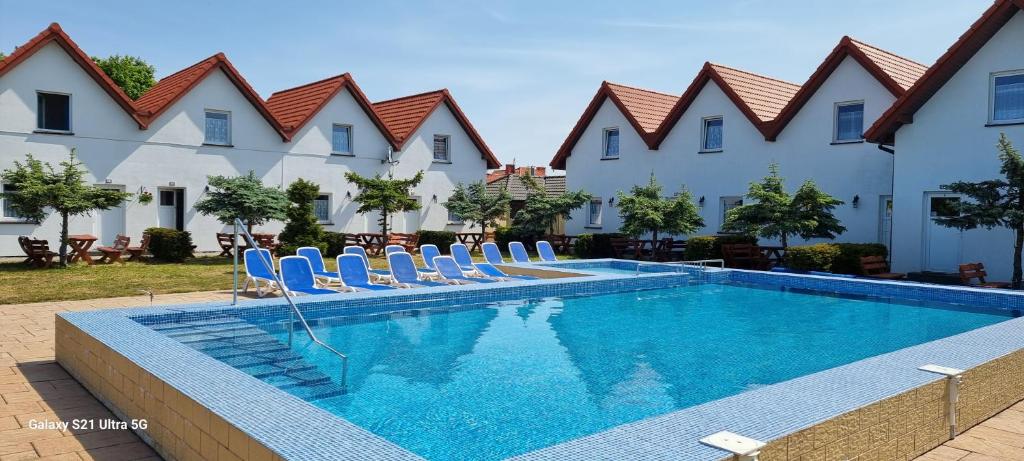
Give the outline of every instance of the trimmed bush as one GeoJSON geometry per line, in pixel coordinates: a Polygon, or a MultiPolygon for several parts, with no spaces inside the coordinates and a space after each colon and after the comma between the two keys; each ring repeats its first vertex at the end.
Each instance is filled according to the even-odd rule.
{"type": "Polygon", "coordinates": [[[610,258],[614,257],[614,252],[611,245],[611,238],[622,238],[626,235],[619,233],[602,233],[600,234],[583,234],[578,236],[577,240],[574,244],[574,254],[579,258],[583,259],[606,258],[610,258]]]}
{"type": "Polygon", "coordinates": [[[190,232],[164,228],[148,228],[144,232],[150,235],[149,251],[156,260],[167,262],[181,262],[188,258],[193,256],[193,245],[190,232]]]}
{"type": "Polygon", "coordinates": [[[687,240],[685,259],[692,261],[722,258],[721,248],[723,244],[758,244],[757,237],[745,235],[717,235],[715,236],[700,236],[692,237],[687,240]]]}
{"type": "Polygon", "coordinates": [[[832,268],[832,272],[836,273],[854,275],[864,275],[860,263],[860,258],[867,256],[877,256],[888,257],[888,250],[885,245],[878,243],[838,243],[833,245],[838,247],[840,252],[833,264],[832,268]]]}
{"type": "Polygon", "coordinates": [[[318,247],[322,253],[327,249],[323,239],[323,229],[319,223],[314,211],[314,201],[319,194],[320,187],[315,183],[300,178],[289,185],[286,193],[291,204],[286,211],[287,221],[278,238],[281,244],[277,252],[280,255],[289,255],[296,254],[297,249],[301,247],[318,247]]]}
{"type": "Polygon", "coordinates": [[[456,237],[454,232],[448,231],[440,231],[421,230],[417,231],[418,239],[418,245],[432,244],[437,246],[440,251],[444,254],[448,254],[450,245],[456,242],[456,237]]]}
{"type": "Polygon", "coordinates": [[[507,251],[509,242],[514,241],[520,241],[528,248],[533,248],[538,236],[531,233],[521,232],[509,227],[500,227],[495,230],[495,242],[502,251],[507,251]]]}
{"type": "Polygon", "coordinates": [[[325,231],[323,234],[323,239],[326,249],[324,256],[326,258],[335,258],[342,253],[346,244],[346,234],[337,232],[325,231]]]}
{"type": "Polygon", "coordinates": [[[824,243],[820,244],[801,246],[790,246],[786,251],[785,258],[787,268],[799,271],[813,271],[832,272],[833,266],[836,260],[841,254],[841,250],[834,244],[824,243]]]}
{"type": "Polygon", "coordinates": [[[593,250],[593,234],[580,234],[574,243],[573,248],[574,255],[579,258],[584,259],[592,258],[593,250]]]}

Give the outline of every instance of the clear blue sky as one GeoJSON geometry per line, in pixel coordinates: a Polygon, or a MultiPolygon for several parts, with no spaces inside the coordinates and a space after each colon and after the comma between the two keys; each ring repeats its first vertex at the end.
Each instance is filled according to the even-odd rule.
{"type": "Polygon", "coordinates": [[[272,92],[349,71],[373,101],[447,87],[502,162],[546,165],[604,79],[680,95],[703,63],[708,60],[802,84],[844,33],[929,65],[992,3],[988,0],[857,0],[845,1],[750,0],[634,2],[630,1],[511,1],[493,2],[462,0],[323,2],[280,2],[186,1],[144,2],[103,1],[95,5],[63,0],[28,1],[0,0],[0,49],[7,53],[56,20],[88,54],[96,55],[125,54],[141,56],[156,67],[159,78],[222,50],[265,99],[272,92]]]}

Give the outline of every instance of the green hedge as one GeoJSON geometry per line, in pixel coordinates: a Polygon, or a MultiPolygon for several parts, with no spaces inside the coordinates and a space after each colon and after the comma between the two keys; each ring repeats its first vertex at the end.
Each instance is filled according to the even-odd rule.
{"type": "Polygon", "coordinates": [[[164,228],[147,228],[144,233],[150,234],[149,251],[156,260],[167,262],[181,262],[188,258],[193,256],[193,245],[190,232],[164,228]]]}
{"type": "Polygon", "coordinates": [[[714,236],[699,236],[688,238],[686,247],[685,260],[694,261],[712,259],[721,259],[722,255],[721,248],[723,244],[758,244],[757,237],[744,235],[718,235],[714,236]]]}
{"type": "Polygon", "coordinates": [[[785,255],[787,268],[795,270],[832,272],[839,274],[862,275],[860,263],[860,258],[864,256],[887,256],[887,248],[881,244],[829,243],[801,246],[792,246],[788,248],[785,255]]]}
{"type": "Polygon", "coordinates": [[[877,243],[865,243],[861,244],[851,243],[840,243],[835,245],[839,248],[840,253],[832,264],[832,272],[837,273],[853,275],[864,275],[861,268],[860,262],[860,258],[866,256],[877,256],[888,257],[888,251],[885,245],[877,243]]]}
{"type": "Polygon", "coordinates": [[[528,233],[524,233],[518,232],[512,228],[508,227],[500,227],[495,230],[495,242],[502,251],[507,251],[508,243],[512,241],[520,241],[528,248],[533,248],[538,236],[528,233]]]}
{"type": "Polygon", "coordinates": [[[335,258],[342,253],[346,244],[346,234],[337,232],[325,231],[324,234],[324,243],[326,247],[326,250],[324,254],[325,258],[335,258]]]}
{"type": "Polygon", "coordinates": [[[437,246],[440,251],[444,254],[448,254],[449,252],[450,245],[456,242],[456,236],[454,232],[448,231],[440,231],[420,230],[417,231],[418,239],[418,245],[432,244],[437,246]]]}
{"type": "Polygon", "coordinates": [[[609,258],[614,257],[614,251],[611,245],[611,238],[622,238],[626,235],[618,233],[602,233],[598,234],[582,234],[578,236],[574,246],[574,253],[577,257],[582,259],[605,258],[609,258]]]}

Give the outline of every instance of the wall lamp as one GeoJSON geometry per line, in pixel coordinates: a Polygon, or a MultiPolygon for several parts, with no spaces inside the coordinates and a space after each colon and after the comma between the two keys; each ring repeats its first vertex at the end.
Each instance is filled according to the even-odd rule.
{"type": "Polygon", "coordinates": [[[853,208],[858,208],[860,203],[860,197],[859,195],[855,195],[853,198],[852,203],[851,203],[853,208]]]}
{"type": "Polygon", "coordinates": [[[615,197],[611,197],[608,202],[609,206],[610,207],[614,207],[615,199],[615,197]]]}
{"type": "Polygon", "coordinates": [[[435,193],[432,197],[431,201],[432,203],[436,203],[438,202],[438,198],[436,194],[435,193]]]}
{"type": "Polygon", "coordinates": [[[702,208],[705,206],[706,199],[705,196],[701,196],[698,201],[698,206],[702,208]]]}
{"type": "Polygon", "coordinates": [[[352,197],[351,191],[346,191],[345,198],[350,200],[352,197]]]}

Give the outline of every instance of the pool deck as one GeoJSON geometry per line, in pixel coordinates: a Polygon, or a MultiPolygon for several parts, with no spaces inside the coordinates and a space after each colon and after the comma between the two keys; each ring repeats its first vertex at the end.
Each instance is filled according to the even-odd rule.
{"type": "MultiPolygon", "coordinates": [[[[33,420],[67,421],[75,419],[114,420],[114,415],[63,370],[54,360],[54,314],[63,311],[81,311],[149,305],[147,296],[0,306],[0,384],[0,461],[45,459],[60,460],[117,460],[160,459],[158,455],[129,430],[78,429],[64,432],[54,429],[31,429],[28,423],[33,420]]],[[[917,459],[923,461],[951,461],[1024,460],[1024,402],[1020,402],[917,459]]],[[[169,304],[230,300],[230,292],[199,292],[195,293],[157,295],[153,304],[169,304]]]]}

